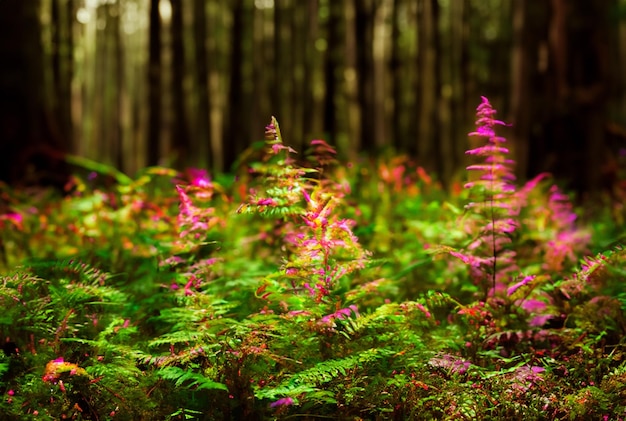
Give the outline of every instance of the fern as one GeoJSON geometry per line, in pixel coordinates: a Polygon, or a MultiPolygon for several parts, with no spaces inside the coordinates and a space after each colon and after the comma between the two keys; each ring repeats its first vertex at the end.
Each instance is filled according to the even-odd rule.
{"type": "Polygon", "coordinates": [[[102,285],[110,278],[110,274],[106,273],[90,264],[74,259],[65,259],[63,260],[34,260],[27,263],[28,270],[40,277],[51,281],[62,280],[81,283],[81,284],[102,285]]]}
{"type": "Polygon", "coordinates": [[[364,369],[364,366],[377,360],[391,357],[395,352],[385,348],[376,348],[363,351],[353,355],[340,359],[336,359],[323,361],[308,369],[293,374],[283,381],[275,387],[257,388],[254,395],[259,399],[269,399],[274,400],[280,397],[288,396],[295,397],[304,393],[310,393],[318,390],[320,386],[341,377],[349,376],[349,372],[355,369],[364,369]]]}
{"type": "Polygon", "coordinates": [[[173,381],[176,387],[183,387],[195,390],[219,390],[228,391],[227,386],[221,383],[209,379],[203,375],[192,371],[175,366],[168,366],[157,370],[157,375],[164,380],[173,381]]]}
{"type": "Polygon", "coordinates": [[[293,148],[284,145],[278,122],[273,116],[270,125],[266,126],[265,137],[266,152],[262,161],[251,165],[250,171],[262,179],[261,186],[254,188],[246,203],[241,205],[238,210],[239,213],[256,213],[264,216],[273,217],[289,218],[296,217],[304,212],[303,199],[303,191],[309,188],[311,182],[304,177],[308,173],[315,172],[315,170],[302,168],[297,165],[293,156],[296,152],[293,148]]]}

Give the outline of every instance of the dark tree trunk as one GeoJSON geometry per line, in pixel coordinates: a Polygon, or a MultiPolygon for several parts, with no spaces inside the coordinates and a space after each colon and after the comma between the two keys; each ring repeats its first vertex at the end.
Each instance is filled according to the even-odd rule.
{"type": "Polygon", "coordinates": [[[231,45],[232,45],[230,61],[230,83],[228,99],[228,123],[223,144],[224,162],[225,168],[228,168],[236,159],[240,149],[244,142],[244,133],[241,127],[246,125],[241,122],[242,117],[243,99],[243,55],[244,7],[243,0],[234,0],[231,45]]]}
{"type": "Polygon", "coordinates": [[[546,156],[547,152],[544,148],[550,140],[540,141],[533,146],[533,160],[529,155],[531,148],[530,142],[533,137],[533,125],[536,131],[544,123],[545,107],[541,92],[545,92],[548,66],[546,52],[542,47],[547,42],[548,12],[544,6],[544,0],[531,0],[513,3],[513,47],[511,57],[511,66],[512,74],[510,102],[510,117],[506,120],[512,124],[510,139],[517,165],[518,175],[522,178],[533,177],[542,170],[541,157],[546,156]]]}
{"type": "Polygon", "coordinates": [[[371,151],[375,149],[376,140],[375,137],[375,130],[374,85],[373,76],[374,63],[373,50],[375,5],[374,0],[356,0],[356,4],[355,22],[357,54],[358,94],[359,102],[361,109],[361,146],[362,150],[371,151]]]}
{"type": "Polygon", "coordinates": [[[71,83],[73,75],[73,62],[72,55],[73,51],[72,28],[74,8],[72,0],[53,0],[51,4],[51,16],[52,20],[51,31],[51,40],[52,44],[51,52],[53,89],[52,103],[52,107],[64,144],[71,150],[73,129],[71,115],[71,83]]]}
{"type": "Polygon", "coordinates": [[[360,104],[358,68],[358,61],[357,50],[358,52],[356,21],[356,0],[352,0],[344,2],[345,23],[346,27],[345,36],[345,70],[343,73],[344,95],[346,103],[347,120],[348,154],[351,159],[355,159],[361,150],[362,141],[361,128],[361,122],[362,116],[360,104]]]}
{"type": "Polygon", "coordinates": [[[437,105],[440,88],[437,53],[438,47],[438,8],[436,0],[420,0],[418,7],[418,46],[417,57],[418,77],[416,90],[418,97],[416,110],[417,114],[418,134],[417,144],[418,158],[422,164],[431,170],[441,173],[441,165],[438,147],[439,136],[438,131],[439,122],[437,110],[437,105]]]}
{"type": "Polygon", "coordinates": [[[303,136],[301,140],[306,145],[311,137],[316,135],[320,137],[322,125],[322,101],[323,97],[319,93],[321,81],[319,79],[324,59],[316,49],[315,44],[319,35],[319,0],[308,0],[307,5],[307,11],[305,29],[303,66],[304,70],[303,86],[308,88],[303,91],[303,108],[302,110],[303,136]]]}
{"type": "Polygon", "coordinates": [[[400,15],[402,11],[406,6],[403,0],[394,0],[392,8],[392,43],[391,58],[389,64],[389,70],[391,74],[392,88],[393,110],[391,116],[391,132],[393,142],[393,146],[399,150],[403,150],[406,146],[402,140],[406,130],[403,126],[403,121],[402,117],[405,104],[403,92],[404,92],[403,85],[406,81],[404,72],[405,68],[404,55],[401,46],[401,40],[400,15]]]}
{"type": "Polygon", "coordinates": [[[344,14],[343,6],[341,2],[331,1],[329,5],[329,10],[327,42],[327,55],[324,67],[324,74],[326,93],[324,103],[324,129],[329,143],[334,144],[337,142],[339,128],[338,115],[339,109],[337,106],[338,97],[340,86],[340,79],[344,69],[342,57],[345,53],[343,39],[344,35],[342,29],[346,26],[343,24],[344,14]]]}
{"type": "Polygon", "coordinates": [[[0,56],[3,60],[3,64],[0,68],[0,154],[0,179],[11,183],[30,184],[51,184],[62,188],[69,172],[63,158],[67,147],[61,129],[57,124],[57,119],[46,105],[44,93],[48,91],[45,83],[41,37],[41,24],[39,18],[40,1],[9,0],[0,2],[0,56]]]}
{"type": "Polygon", "coordinates": [[[193,6],[194,18],[193,24],[195,47],[195,59],[194,74],[197,90],[195,94],[196,102],[196,118],[195,133],[200,142],[198,146],[199,164],[201,165],[206,162],[211,163],[213,159],[211,144],[211,121],[208,82],[209,73],[206,41],[207,39],[207,30],[205,4],[205,0],[194,0],[193,6]]]}
{"type": "Polygon", "coordinates": [[[273,87],[271,97],[273,112],[280,124],[283,135],[289,135],[291,124],[287,99],[290,91],[291,81],[288,70],[293,66],[293,58],[289,42],[291,36],[288,11],[284,0],[276,0],[274,7],[274,72],[273,87]]]}
{"type": "MultiPolygon", "coordinates": [[[[451,27],[450,34],[451,38],[450,47],[450,112],[449,119],[447,123],[450,127],[451,149],[449,152],[450,170],[455,171],[461,166],[463,154],[466,143],[466,129],[468,126],[469,115],[465,113],[463,98],[464,85],[463,74],[463,57],[467,49],[466,40],[467,27],[466,18],[467,5],[463,2],[450,2],[450,23],[451,27]]],[[[454,174],[448,173],[446,179],[447,182],[451,181],[454,174]]]]}
{"type": "Polygon", "coordinates": [[[149,50],[148,85],[148,101],[149,109],[148,113],[147,148],[147,165],[157,165],[160,159],[161,121],[162,117],[161,100],[161,23],[159,9],[159,0],[150,0],[150,8],[149,50]]]}
{"type": "MultiPolygon", "coordinates": [[[[527,82],[533,95],[543,100],[536,103],[524,103],[524,80],[520,79],[514,104],[518,104],[515,121],[519,126],[520,136],[529,136],[527,172],[531,175],[548,170],[567,188],[577,191],[581,198],[587,195],[594,195],[602,186],[602,164],[607,158],[605,135],[605,118],[610,87],[609,54],[609,33],[610,29],[609,2],[568,2],[564,0],[552,0],[549,17],[544,22],[549,31],[544,38],[543,45],[547,45],[547,51],[542,51],[540,45],[534,46],[536,34],[532,27],[527,29],[529,66],[545,67],[545,73],[530,72],[535,77],[527,82]]],[[[534,13],[540,12],[542,2],[538,1],[534,7],[524,10],[529,14],[526,24],[532,24],[534,13]]]]}
{"type": "Polygon", "coordinates": [[[114,64],[112,73],[113,87],[108,88],[113,90],[112,96],[115,98],[110,102],[114,108],[111,112],[112,120],[112,126],[114,145],[114,153],[112,157],[113,162],[117,169],[121,169],[125,168],[125,161],[130,157],[126,157],[124,153],[124,134],[123,129],[128,116],[124,114],[123,96],[126,89],[125,83],[124,70],[125,65],[124,58],[124,53],[122,37],[123,31],[121,21],[121,5],[118,3],[110,6],[116,10],[112,13],[111,20],[112,25],[111,32],[113,47],[114,64]]]}
{"type": "Polygon", "coordinates": [[[291,82],[290,86],[289,121],[288,131],[283,134],[287,142],[299,150],[304,141],[304,115],[305,89],[310,89],[310,87],[305,87],[305,73],[307,14],[307,9],[303,7],[304,1],[302,1],[299,7],[291,7],[290,28],[291,40],[290,38],[292,60],[290,70],[290,76],[291,82]]]}
{"type": "MultiPolygon", "coordinates": [[[[186,76],[185,67],[185,53],[183,41],[183,33],[184,29],[183,20],[183,4],[182,0],[170,0],[172,7],[171,34],[172,46],[172,84],[173,126],[173,149],[175,153],[175,161],[180,166],[190,165],[192,159],[191,148],[185,103],[186,97],[184,87],[186,76]]],[[[193,165],[198,165],[194,158],[193,165]]]]}

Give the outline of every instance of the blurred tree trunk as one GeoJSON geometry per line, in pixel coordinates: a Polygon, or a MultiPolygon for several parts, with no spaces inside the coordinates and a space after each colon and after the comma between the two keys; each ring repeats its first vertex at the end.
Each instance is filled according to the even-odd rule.
{"type": "Polygon", "coordinates": [[[507,120],[512,123],[512,132],[510,138],[512,149],[517,165],[517,174],[523,178],[527,176],[532,177],[540,170],[539,161],[548,152],[543,148],[550,140],[539,142],[534,146],[533,154],[535,158],[530,161],[530,142],[533,130],[537,130],[537,123],[541,123],[544,118],[545,112],[543,102],[540,93],[548,88],[546,79],[548,67],[547,46],[548,11],[542,5],[544,0],[530,0],[513,3],[513,47],[511,57],[512,80],[511,85],[510,103],[511,115],[507,120]]]}
{"type": "Polygon", "coordinates": [[[107,23],[101,28],[97,29],[96,36],[95,87],[95,96],[94,100],[95,110],[95,125],[94,136],[96,143],[97,159],[120,168],[123,166],[121,131],[122,124],[121,119],[121,93],[123,80],[122,73],[122,57],[120,33],[120,12],[118,4],[102,4],[96,10],[98,19],[107,23]]]}
{"type": "Polygon", "coordinates": [[[186,106],[186,94],[184,89],[186,76],[185,67],[185,52],[183,40],[184,25],[183,24],[183,4],[182,0],[170,0],[172,9],[171,22],[172,62],[172,76],[171,85],[173,113],[173,122],[172,126],[173,132],[173,142],[172,146],[175,157],[175,162],[180,166],[191,165],[189,164],[197,165],[196,159],[191,157],[198,156],[195,154],[191,154],[191,140],[189,134],[186,106]]]}
{"type": "Polygon", "coordinates": [[[251,117],[250,124],[252,129],[250,133],[251,138],[246,139],[246,142],[243,147],[245,149],[253,142],[258,141],[263,138],[263,127],[269,122],[272,115],[271,90],[271,86],[273,86],[272,76],[272,72],[268,71],[271,67],[274,61],[273,56],[274,40],[272,35],[273,31],[273,11],[268,7],[255,7],[252,12],[253,26],[251,43],[252,41],[252,79],[253,83],[251,107],[251,117]]]}
{"type": "Polygon", "coordinates": [[[466,129],[469,125],[470,116],[465,112],[463,95],[464,87],[463,63],[467,48],[466,40],[468,31],[466,19],[467,3],[460,1],[452,1],[450,5],[449,15],[450,23],[450,47],[449,54],[450,78],[448,87],[449,103],[450,148],[448,157],[449,165],[446,169],[445,179],[450,182],[454,177],[454,172],[458,170],[463,160],[463,153],[466,148],[466,129]]]}
{"type": "Polygon", "coordinates": [[[418,72],[417,89],[418,101],[416,109],[416,116],[418,122],[417,141],[418,158],[422,164],[431,163],[425,166],[441,175],[441,160],[438,149],[439,133],[439,123],[437,109],[438,95],[440,91],[440,85],[437,53],[439,48],[438,25],[438,0],[420,0],[418,4],[418,43],[417,59],[418,72]]]}
{"type": "Polygon", "coordinates": [[[289,75],[289,71],[293,66],[293,60],[292,51],[290,43],[291,35],[291,30],[289,12],[285,0],[276,0],[274,4],[274,72],[273,87],[271,97],[273,115],[277,118],[281,127],[281,131],[287,140],[291,138],[291,130],[292,124],[288,97],[292,85],[292,81],[289,75]]]}
{"type": "Polygon", "coordinates": [[[405,0],[393,0],[391,19],[392,23],[391,34],[392,41],[391,56],[389,63],[389,71],[391,75],[393,106],[393,110],[391,116],[391,133],[394,147],[398,150],[404,150],[409,154],[413,143],[405,142],[406,138],[405,135],[408,131],[404,117],[406,108],[405,95],[409,75],[406,72],[406,59],[408,44],[403,38],[403,32],[401,26],[401,18],[406,19],[407,12],[405,0]]]}
{"type": "MultiPolygon", "coordinates": [[[[227,105],[228,110],[227,125],[225,132],[223,151],[224,157],[223,161],[227,171],[239,155],[248,145],[252,133],[250,125],[253,96],[252,64],[249,59],[252,55],[252,46],[253,4],[243,0],[233,0],[233,19],[231,29],[231,44],[229,78],[230,77],[227,105]]],[[[261,134],[263,128],[253,128],[261,134]]]]}
{"type": "Polygon", "coordinates": [[[306,91],[312,87],[304,85],[305,70],[307,23],[308,18],[307,13],[307,8],[302,6],[303,2],[302,0],[297,8],[292,2],[290,9],[290,14],[291,54],[292,58],[290,70],[290,100],[289,104],[290,114],[290,125],[285,140],[299,151],[304,142],[304,105],[307,100],[307,95],[306,91]]]}
{"type": "Polygon", "coordinates": [[[553,70],[550,75],[554,87],[552,108],[555,112],[551,133],[555,141],[554,150],[550,151],[554,161],[553,167],[556,174],[565,177],[571,182],[570,186],[580,192],[595,193],[600,187],[602,163],[606,157],[604,131],[610,80],[609,63],[609,30],[611,23],[609,18],[610,2],[568,2],[564,0],[552,0],[552,18],[550,25],[550,50],[553,61],[553,70]]]}
{"type": "Polygon", "coordinates": [[[207,51],[207,30],[205,0],[194,0],[193,5],[193,28],[195,53],[194,74],[196,87],[195,98],[196,115],[195,130],[195,136],[199,139],[198,152],[199,157],[197,165],[202,167],[213,160],[210,135],[211,131],[211,121],[208,82],[209,73],[207,51]]]}
{"type": "MultiPolygon", "coordinates": [[[[109,129],[105,114],[105,105],[107,97],[105,90],[109,90],[106,79],[109,74],[110,69],[106,69],[107,64],[107,40],[106,36],[108,29],[106,25],[96,25],[95,41],[94,91],[93,104],[93,130],[92,135],[94,144],[95,154],[100,161],[107,156],[107,150],[110,146],[107,141],[106,137],[109,129]]],[[[95,17],[98,22],[107,22],[107,11],[108,4],[99,4],[96,9],[95,17]]]]}
{"type": "Polygon", "coordinates": [[[529,177],[544,171],[549,171],[568,188],[583,194],[595,195],[602,185],[602,163],[608,158],[605,137],[605,127],[610,85],[609,55],[611,50],[610,39],[610,2],[586,2],[576,3],[563,0],[553,0],[549,11],[545,9],[542,0],[516,5],[515,14],[516,43],[513,58],[514,78],[512,100],[515,144],[518,148],[518,156],[529,177]]]}
{"type": "Polygon", "coordinates": [[[320,36],[320,31],[319,0],[308,0],[306,20],[306,29],[304,43],[304,75],[303,86],[308,88],[303,91],[304,98],[302,122],[303,122],[303,136],[300,141],[307,146],[309,142],[313,137],[321,137],[323,134],[323,109],[325,90],[322,76],[325,56],[319,50],[317,41],[320,36]]]}
{"type": "Polygon", "coordinates": [[[71,113],[71,84],[73,76],[73,41],[72,30],[74,7],[72,0],[53,0],[51,4],[51,37],[52,91],[52,108],[64,143],[71,148],[73,131],[71,113]]]}
{"type": "Polygon", "coordinates": [[[113,60],[111,75],[111,82],[108,87],[110,94],[110,108],[111,121],[110,125],[112,134],[112,153],[111,157],[113,164],[117,168],[121,169],[125,168],[125,160],[123,142],[123,128],[128,117],[124,112],[125,108],[123,102],[123,98],[126,88],[124,74],[124,52],[122,40],[121,10],[121,6],[118,2],[117,4],[109,5],[110,26],[109,35],[111,46],[109,53],[113,60]]]}
{"type": "Polygon", "coordinates": [[[358,99],[361,111],[360,127],[361,141],[361,150],[372,151],[375,149],[376,140],[375,121],[374,72],[375,65],[373,52],[374,34],[374,19],[377,7],[376,0],[356,0],[355,5],[355,20],[356,42],[357,48],[356,52],[357,66],[356,72],[357,76],[357,87],[358,99]]]}
{"type": "Polygon", "coordinates": [[[147,165],[157,165],[160,159],[161,127],[162,112],[161,107],[161,23],[159,8],[159,0],[150,0],[149,21],[149,47],[148,70],[148,104],[149,108],[148,115],[147,144],[146,142],[147,165]]]}
{"type": "Polygon", "coordinates": [[[437,55],[436,72],[439,76],[440,89],[436,98],[436,109],[438,129],[438,156],[440,172],[438,176],[442,181],[446,182],[451,179],[456,163],[457,150],[454,143],[454,128],[458,123],[452,120],[452,89],[455,72],[455,51],[453,47],[455,43],[454,34],[454,9],[459,1],[440,11],[442,15],[436,23],[439,41],[437,55]]]}
{"type": "Polygon", "coordinates": [[[55,117],[46,104],[45,92],[47,92],[44,62],[41,23],[39,17],[40,1],[9,0],[0,2],[0,56],[4,62],[0,69],[0,158],[0,180],[22,184],[50,184],[60,187],[64,185],[68,175],[68,169],[64,159],[64,153],[68,150],[70,137],[64,137],[55,117]]]}
{"type": "Polygon", "coordinates": [[[344,70],[343,57],[345,53],[343,40],[345,36],[344,11],[342,3],[331,0],[328,5],[329,9],[326,59],[324,65],[324,82],[326,91],[323,108],[324,114],[324,131],[330,144],[334,144],[338,145],[340,141],[338,137],[340,131],[345,132],[346,128],[342,126],[342,119],[339,114],[341,109],[338,105],[339,95],[343,87],[341,81],[343,78],[341,76],[344,70]]]}
{"type": "Polygon", "coordinates": [[[359,91],[361,84],[361,75],[359,73],[359,40],[357,36],[357,26],[356,0],[345,1],[344,11],[346,18],[345,55],[346,59],[345,63],[346,67],[343,76],[345,87],[344,93],[346,100],[346,106],[348,118],[348,129],[347,133],[348,141],[348,154],[351,159],[355,159],[362,148],[363,143],[361,122],[363,118],[361,104],[361,94],[359,91]]]}
{"type": "Polygon", "coordinates": [[[391,92],[388,88],[390,79],[387,74],[388,60],[388,42],[386,35],[388,28],[386,28],[390,8],[386,0],[380,0],[375,3],[374,10],[372,36],[372,56],[373,60],[372,77],[372,107],[373,128],[372,126],[373,145],[369,152],[375,153],[382,150],[388,141],[387,126],[390,116],[387,105],[389,96],[391,92]]]}

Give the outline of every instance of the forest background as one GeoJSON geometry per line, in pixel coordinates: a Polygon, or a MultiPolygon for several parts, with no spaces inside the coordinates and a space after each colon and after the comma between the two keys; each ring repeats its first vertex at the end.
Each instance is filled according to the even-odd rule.
{"type": "Polygon", "coordinates": [[[62,184],[69,169],[65,154],[72,154],[112,165],[129,174],[149,165],[208,167],[211,172],[229,171],[248,148],[263,138],[263,128],[274,114],[279,120],[285,141],[300,151],[311,139],[322,138],[337,146],[341,157],[354,160],[359,154],[404,153],[447,183],[461,176],[476,106],[481,95],[488,96],[510,127],[505,129],[521,179],[548,170],[570,188],[585,193],[611,189],[626,151],[626,0],[151,0],[0,0],[0,179],[15,184],[62,184]]]}

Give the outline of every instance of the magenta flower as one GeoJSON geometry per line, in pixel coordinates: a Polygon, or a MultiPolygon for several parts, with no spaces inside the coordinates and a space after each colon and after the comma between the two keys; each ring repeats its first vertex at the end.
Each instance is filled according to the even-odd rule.
{"type": "Polygon", "coordinates": [[[288,406],[294,404],[294,400],[290,397],[285,397],[287,398],[282,398],[270,404],[270,407],[273,408],[284,406],[288,406]]]}
{"type": "Polygon", "coordinates": [[[189,176],[191,185],[202,188],[211,187],[211,181],[207,171],[204,169],[192,168],[188,168],[187,172],[189,176]]]}
{"type": "MultiPolygon", "coordinates": [[[[11,212],[1,215],[0,216],[0,221],[6,220],[7,221],[13,224],[17,229],[22,230],[23,228],[23,217],[20,213],[12,212],[11,212]]],[[[0,223],[0,228],[4,225],[0,223]]]]}

